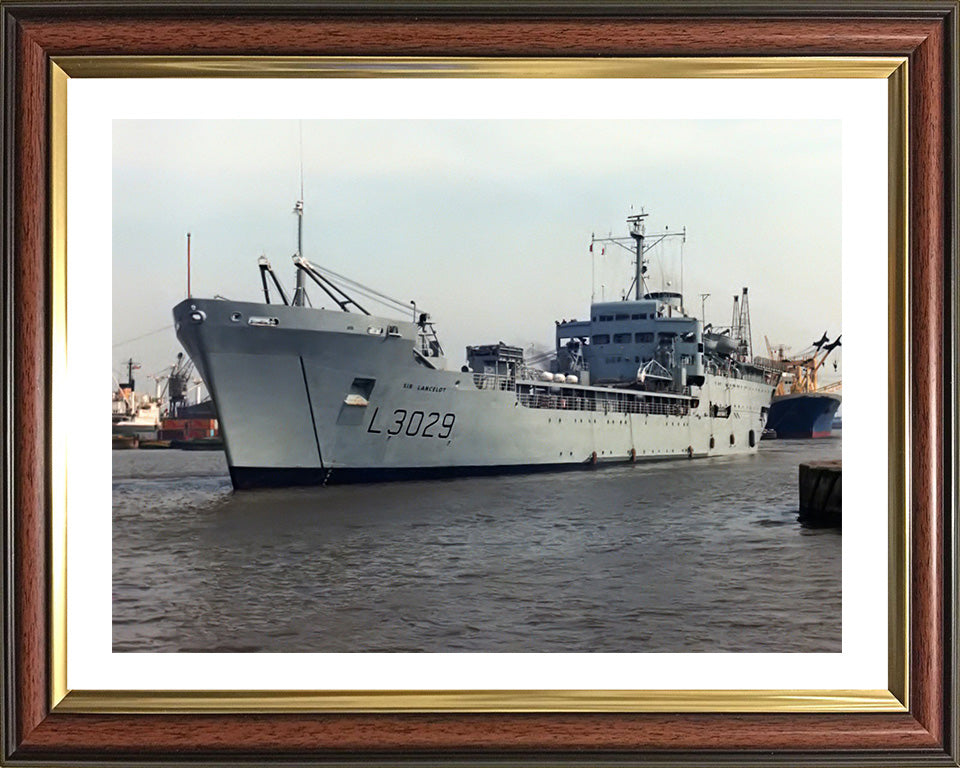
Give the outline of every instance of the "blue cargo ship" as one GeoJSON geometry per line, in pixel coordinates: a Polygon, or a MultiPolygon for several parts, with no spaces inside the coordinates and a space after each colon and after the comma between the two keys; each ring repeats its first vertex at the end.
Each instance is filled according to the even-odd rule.
{"type": "Polygon", "coordinates": [[[775,396],[772,400],[765,428],[773,430],[780,439],[831,437],[834,417],[841,403],[841,394],[833,392],[800,392],[775,396]]]}
{"type": "MultiPolygon", "coordinates": [[[[763,437],[774,437],[784,439],[829,437],[832,433],[834,418],[841,404],[841,381],[821,387],[818,382],[819,373],[832,351],[841,346],[841,336],[831,343],[825,331],[822,337],[801,353],[792,357],[785,354],[786,347],[775,348],[766,340],[770,359],[759,359],[760,363],[771,369],[779,370],[782,375],[772,399],[763,437]]],[[[838,362],[834,360],[834,371],[838,370],[838,362]]]]}

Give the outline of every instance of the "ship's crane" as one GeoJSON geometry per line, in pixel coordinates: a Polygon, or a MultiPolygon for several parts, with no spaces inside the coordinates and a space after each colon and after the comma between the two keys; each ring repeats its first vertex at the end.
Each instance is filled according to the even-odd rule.
{"type": "Polygon", "coordinates": [[[733,308],[730,332],[736,343],[738,352],[744,361],[750,361],[753,357],[752,334],[748,295],[748,287],[743,287],[741,296],[733,296],[733,308]]]}
{"type": "MultiPolygon", "coordinates": [[[[367,316],[372,314],[353,297],[357,294],[380,305],[406,315],[412,304],[413,314],[412,320],[417,329],[419,348],[414,350],[415,357],[428,367],[435,367],[430,358],[441,358],[444,354],[430,313],[417,310],[416,302],[405,303],[348,278],[305,258],[303,244],[304,206],[303,151],[302,124],[300,130],[300,195],[294,206],[293,211],[297,218],[297,248],[292,257],[295,268],[295,284],[292,296],[289,298],[266,255],[262,253],[258,260],[262,290],[265,304],[271,304],[269,277],[284,306],[313,308],[313,304],[306,290],[306,277],[319,287],[343,312],[358,312],[367,316]]],[[[173,391],[171,387],[171,409],[175,410],[173,391]]],[[[186,396],[186,378],[183,387],[181,395],[186,396]]]]}

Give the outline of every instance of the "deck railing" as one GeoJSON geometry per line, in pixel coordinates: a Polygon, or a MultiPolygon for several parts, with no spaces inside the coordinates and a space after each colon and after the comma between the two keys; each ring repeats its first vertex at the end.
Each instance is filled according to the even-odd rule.
{"type": "Polygon", "coordinates": [[[516,386],[515,379],[512,375],[505,375],[489,373],[474,373],[473,379],[477,389],[491,391],[515,391],[516,386]]]}
{"type": "Polygon", "coordinates": [[[527,393],[519,392],[516,397],[521,406],[529,408],[596,412],[601,414],[618,413],[684,416],[689,412],[689,405],[684,403],[668,403],[630,398],[619,400],[606,400],[558,394],[527,393]]]}
{"type": "MultiPolygon", "coordinates": [[[[524,387],[530,387],[530,383],[522,383],[520,392],[517,388],[517,382],[513,376],[488,373],[474,373],[473,380],[478,389],[486,391],[496,391],[515,392],[520,405],[527,408],[594,412],[603,414],[620,413],[684,416],[689,412],[690,404],[684,401],[666,402],[659,400],[647,400],[642,396],[628,395],[607,399],[602,395],[598,397],[584,397],[577,389],[557,392],[536,392],[522,391],[524,387]]],[[[558,388],[564,386],[544,382],[544,386],[558,388]]],[[[687,386],[682,393],[689,395],[690,390],[687,386]]]]}

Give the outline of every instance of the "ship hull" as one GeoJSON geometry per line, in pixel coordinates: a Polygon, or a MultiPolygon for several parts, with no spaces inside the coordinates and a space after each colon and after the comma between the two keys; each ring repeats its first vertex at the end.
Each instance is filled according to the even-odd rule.
{"type": "Polygon", "coordinates": [[[841,395],[834,393],[820,393],[815,392],[783,395],[772,398],[766,428],[774,430],[779,439],[825,438],[831,436],[834,417],[841,403],[841,395]]]}
{"type": "Polygon", "coordinates": [[[335,472],[314,468],[288,468],[230,467],[231,480],[234,487],[242,490],[258,488],[349,484],[419,480],[449,479],[458,477],[491,476],[595,469],[595,465],[586,462],[578,464],[560,463],[456,466],[390,467],[338,467],[335,472]]]}
{"type": "Polygon", "coordinates": [[[224,301],[188,300],[173,309],[177,332],[217,405],[231,479],[236,488],[340,483],[576,469],[614,463],[752,453],[756,452],[773,388],[768,384],[750,379],[709,376],[693,397],[661,396],[649,412],[628,413],[600,404],[596,398],[615,396],[610,388],[568,386],[547,402],[521,394],[523,385],[488,379],[471,372],[437,370],[413,354],[417,328],[412,324],[350,313],[224,301]]]}

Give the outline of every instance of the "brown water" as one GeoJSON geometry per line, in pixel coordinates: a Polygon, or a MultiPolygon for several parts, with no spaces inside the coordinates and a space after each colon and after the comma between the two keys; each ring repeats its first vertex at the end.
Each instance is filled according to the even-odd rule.
{"type": "Polygon", "coordinates": [[[839,652],[841,648],[841,536],[838,530],[808,530],[797,523],[797,465],[804,460],[841,458],[839,435],[831,439],[763,442],[757,456],[656,463],[552,474],[233,493],[221,452],[117,451],[113,453],[113,643],[115,651],[322,652],[326,651],[625,652],[839,652]]]}

